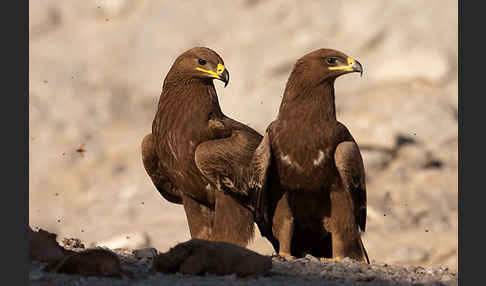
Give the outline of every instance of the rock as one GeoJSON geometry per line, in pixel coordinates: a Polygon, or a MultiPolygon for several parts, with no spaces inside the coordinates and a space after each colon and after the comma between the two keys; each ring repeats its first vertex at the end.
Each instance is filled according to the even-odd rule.
{"type": "Polygon", "coordinates": [[[142,249],[134,250],[133,253],[134,254],[136,258],[140,259],[145,258],[153,258],[157,256],[158,252],[155,248],[146,248],[142,249]]]}
{"type": "Polygon", "coordinates": [[[63,238],[62,243],[64,247],[71,248],[85,248],[84,244],[82,243],[80,239],[74,238],[63,238]]]}
{"type": "Polygon", "coordinates": [[[140,232],[134,232],[128,233],[118,235],[108,239],[96,243],[91,246],[94,247],[106,247],[111,249],[124,248],[135,249],[144,247],[148,245],[149,239],[146,233],[140,232]]]}
{"type": "Polygon", "coordinates": [[[306,254],[305,257],[306,258],[310,261],[314,262],[318,262],[321,261],[317,258],[309,254],[306,254]]]}
{"type": "Polygon", "coordinates": [[[33,231],[29,226],[29,255],[30,259],[35,260],[42,262],[50,262],[64,258],[67,255],[73,254],[74,252],[66,250],[57,243],[56,239],[57,235],[53,233],[48,232],[41,229],[37,232],[33,231]]]}
{"type": "Polygon", "coordinates": [[[257,253],[242,247],[230,243],[209,241],[197,239],[192,239],[186,242],[181,243],[172,248],[167,252],[157,256],[153,264],[153,269],[158,272],[169,273],[180,272],[184,274],[199,275],[203,275],[207,273],[218,275],[226,275],[235,274],[240,277],[255,276],[266,275],[272,266],[272,261],[270,257],[263,256],[257,253]]]}
{"type": "Polygon", "coordinates": [[[120,265],[120,260],[116,254],[106,249],[89,249],[64,258],[54,262],[46,266],[45,271],[51,272],[64,273],[74,275],[92,276],[115,277],[120,277],[123,275],[131,277],[131,273],[122,269],[120,265]]]}

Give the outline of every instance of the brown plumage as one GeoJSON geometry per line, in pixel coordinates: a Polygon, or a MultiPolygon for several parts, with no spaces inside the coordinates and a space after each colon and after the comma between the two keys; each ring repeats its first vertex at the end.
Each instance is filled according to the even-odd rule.
{"type": "Polygon", "coordinates": [[[153,121],[152,133],[144,137],[142,144],[142,155],[144,166],[157,189],[165,199],[174,203],[183,204],[192,238],[230,242],[243,246],[247,245],[253,234],[254,219],[252,210],[246,205],[238,203],[238,197],[245,199],[249,166],[254,151],[263,137],[247,126],[225,116],[220,108],[215,88],[212,79],[219,79],[228,84],[229,75],[220,56],[208,48],[198,47],[186,51],[175,60],[164,81],[157,112],[153,121]]]}
{"type": "Polygon", "coordinates": [[[358,62],[335,50],[321,49],[304,56],[297,61],[287,83],[277,119],[270,124],[261,143],[255,152],[252,163],[253,169],[250,181],[250,186],[256,201],[256,220],[262,235],[268,238],[280,255],[301,257],[307,253],[317,257],[338,259],[348,257],[370,263],[367,254],[360,237],[360,229],[364,232],[366,221],[366,192],[364,167],[358,146],[346,127],[336,120],[334,97],[334,81],[338,76],[351,72],[362,72],[362,67],[358,62]]]}

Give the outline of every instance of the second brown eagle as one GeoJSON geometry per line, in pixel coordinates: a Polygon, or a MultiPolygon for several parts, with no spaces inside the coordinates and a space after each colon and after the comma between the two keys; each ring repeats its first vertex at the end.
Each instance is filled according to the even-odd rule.
{"type": "Polygon", "coordinates": [[[280,256],[302,256],[308,253],[316,257],[338,259],[347,257],[370,263],[360,236],[360,230],[364,231],[366,223],[366,198],[365,175],[362,158],[358,146],[346,127],[336,119],[334,82],[337,77],[350,72],[362,72],[362,67],[359,62],[338,51],[327,49],[320,49],[304,56],[297,61],[287,82],[277,119],[270,124],[253,158],[253,170],[250,182],[251,191],[257,198],[256,221],[263,236],[269,239],[280,256]]]}

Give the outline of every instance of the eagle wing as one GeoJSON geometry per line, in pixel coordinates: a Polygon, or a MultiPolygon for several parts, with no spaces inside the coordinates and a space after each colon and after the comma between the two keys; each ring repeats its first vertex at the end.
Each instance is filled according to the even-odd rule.
{"type": "Polygon", "coordinates": [[[217,127],[227,129],[223,132],[218,129],[219,134],[228,134],[229,136],[218,139],[206,141],[198,145],[195,152],[195,161],[196,165],[205,178],[212,183],[218,191],[228,193],[237,199],[247,199],[248,185],[248,175],[251,159],[254,151],[260,142],[262,138],[260,134],[247,126],[231,119],[227,118],[220,121],[217,127]]]}
{"type": "Polygon", "coordinates": [[[181,196],[178,191],[173,185],[170,181],[165,170],[160,162],[160,160],[156,153],[152,134],[147,134],[144,138],[141,145],[142,153],[142,159],[145,169],[152,181],[155,186],[159,192],[164,198],[170,202],[178,204],[182,204],[182,200],[181,196]]]}
{"type": "Polygon", "coordinates": [[[365,231],[366,222],[367,206],[366,195],[365,174],[363,162],[359,149],[356,143],[351,141],[344,141],[337,145],[334,156],[336,167],[343,183],[344,187],[351,195],[354,205],[354,210],[357,224],[362,231],[365,231]]]}
{"type": "Polygon", "coordinates": [[[266,191],[268,178],[272,160],[272,153],[270,133],[271,123],[266,131],[262,140],[256,149],[251,162],[251,168],[249,182],[249,193],[252,195],[255,207],[255,219],[259,227],[262,234],[267,232],[269,230],[263,230],[271,224],[268,218],[267,201],[267,196],[266,191]]]}

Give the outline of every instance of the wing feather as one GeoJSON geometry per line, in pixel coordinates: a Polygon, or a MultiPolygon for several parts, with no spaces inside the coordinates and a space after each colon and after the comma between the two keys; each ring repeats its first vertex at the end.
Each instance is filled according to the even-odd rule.
{"type": "Polygon", "coordinates": [[[231,135],[228,137],[204,142],[198,145],[195,152],[195,162],[197,167],[207,180],[220,191],[228,193],[241,199],[247,196],[248,192],[248,176],[251,158],[255,149],[261,140],[262,136],[255,131],[251,130],[245,126],[235,125],[236,121],[225,122],[225,127],[231,130],[231,135]]]}
{"type": "Polygon", "coordinates": [[[167,200],[173,203],[182,204],[182,200],[181,196],[179,192],[173,185],[168,178],[165,170],[160,163],[160,161],[156,153],[152,134],[147,134],[144,138],[141,145],[142,153],[142,160],[146,171],[155,186],[161,195],[167,200]]]}
{"type": "Polygon", "coordinates": [[[268,205],[266,192],[269,173],[271,168],[272,156],[271,140],[270,136],[271,124],[267,129],[262,140],[254,153],[251,163],[251,167],[249,183],[249,192],[253,198],[253,200],[255,207],[255,220],[259,227],[262,234],[269,230],[264,230],[264,228],[271,225],[268,216],[267,203],[268,205]]]}
{"type": "Polygon", "coordinates": [[[367,207],[366,195],[365,174],[363,162],[359,149],[356,143],[351,141],[346,141],[339,143],[335,151],[335,160],[336,166],[344,186],[347,191],[351,193],[354,204],[354,210],[357,223],[361,230],[365,232],[367,207]]]}

